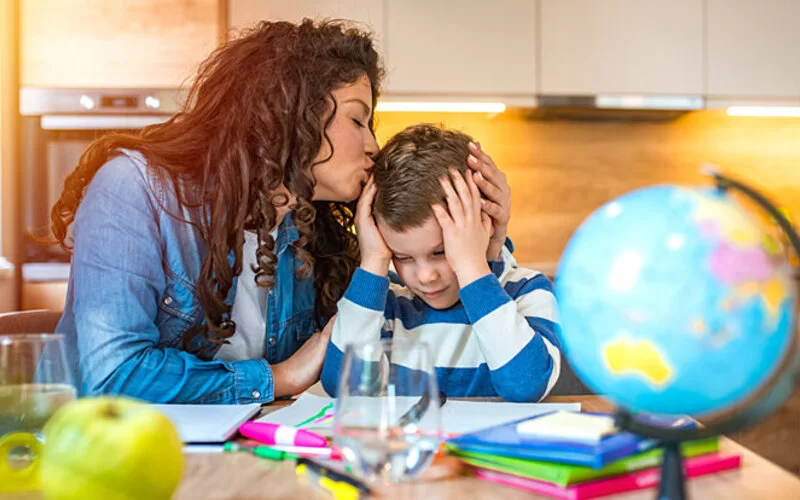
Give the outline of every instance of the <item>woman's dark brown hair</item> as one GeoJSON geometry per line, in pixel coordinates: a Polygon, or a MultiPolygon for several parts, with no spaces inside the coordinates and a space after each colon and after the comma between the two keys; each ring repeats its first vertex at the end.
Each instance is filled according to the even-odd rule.
{"type": "Polygon", "coordinates": [[[51,211],[52,231],[56,241],[69,251],[73,245],[68,230],[88,185],[102,165],[124,148],[141,151],[156,174],[173,182],[181,207],[201,206],[209,216],[199,221],[186,221],[196,225],[208,246],[197,286],[206,321],[183,340],[187,350],[198,333],[219,344],[235,333],[235,326],[230,320],[230,308],[225,301],[235,276],[241,273],[244,229],[258,232],[256,283],[263,287],[273,287],[276,259],[271,231],[277,222],[275,205],[287,204],[286,197],[275,193],[282,183],[297,198],[292,218],[301,236],[291,248],[302,264],[297,273],[302,280],[313,277],[316,292],[315,317],[319,327],[336,312],[336,303],[345,290],[358,261],[357,241],[352,231],[354,206],[350,203],[311,201],[314,187],[313,166],[331,157],[314,162],[325,140],[334,152],[326,130],[337,110],[331,91],[366,75],[371,83],[374,107],[383,73],[378,55],[369,35],[340,21],[312,22],[306,19],[298,25],[285,22],[262,22],[216,50],[201,66],[182,110],[165,123],[146,127],[140,134],[111,133],[93,142],[83,154],[76,169],[67,177],[62,195],[51,211]],[[234,258],[232,266],[228,257],[232,252],[234,258]]]}

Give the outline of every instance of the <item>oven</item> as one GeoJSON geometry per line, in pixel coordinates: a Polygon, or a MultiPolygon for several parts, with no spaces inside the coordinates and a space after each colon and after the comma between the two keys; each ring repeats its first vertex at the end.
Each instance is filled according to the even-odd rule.
{"type": "Polygon", "coordinates": [[[46,246],[35,241],[32,235],[49,236],[49,216],[51,208],[60,196],[66,176],[75,168],[82,153],[93,140],[111,131],[136,131],[148,125],[165,121],[178,110],[181,97],[180,91],[172,89],[60,89],[22,88],[20,92],[20,203],[18,214],[21,231],[19,256],[21,269],[21,303],[23,310],[42,307],[51,309],[60,302],[63,308],[62,290],[66,289],[69,267],[69,255],[56,245],[46,246]],[[42,285],[48,283],[54,284],[48,293],[38,291],[32,296],[31,290],[42,290],[42,285]]]}

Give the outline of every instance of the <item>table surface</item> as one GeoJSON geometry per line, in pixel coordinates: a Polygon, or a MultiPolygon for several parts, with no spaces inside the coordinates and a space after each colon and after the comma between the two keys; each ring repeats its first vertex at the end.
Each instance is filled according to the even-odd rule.
{"type": "MultiPolygon", "coordinates": [[[[226,454],[212,453],[208,454],[187,454],[183,479],[175,499],[221,498],[324,498],[325,494],[294,474],[293,462],[273,462],[260,459],[245,453],[226,454]]],[[[783,469],[727,438],[720,438],[720,452],[742,454],[742,469],[689,480],[687,485],[689,497],[707,499],[735,499],[800,498],[800,479],[783,469]]],[[[466,499],[501,498],[508,500],[523,498],[543,498],[524,491],[480,480],[465,474],[457,461],[450,457],[437,458],[421,478],[414,482],[380,488],[376,495],[387,498],[424,498],[432,500],[450,498],[466,499]]],[[[608,411],[612,408],[609,402],[598,396],[557,396],[548,398],[547,402],[581,402],[583,411],[608,411]]],[[[654,499],[656,494],[652,489],[612,497],[623,499],[654,499]]],[[[262,414],[274,411],[291,403],[280,401],[263,407],[262,414]]]]}

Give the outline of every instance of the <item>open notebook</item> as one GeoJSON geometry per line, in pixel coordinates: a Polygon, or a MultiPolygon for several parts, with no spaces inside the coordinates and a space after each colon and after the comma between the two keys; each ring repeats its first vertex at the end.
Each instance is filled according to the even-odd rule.
{"type": "Polygon", "coordinates": [[[225,442],[236,433],[239,426],[258,412],[261,404],[256,403],[247,405],[186,405],[174,404],[152,405],[170,419],[175,426],[183,443],[218,443],[225,442]]]}

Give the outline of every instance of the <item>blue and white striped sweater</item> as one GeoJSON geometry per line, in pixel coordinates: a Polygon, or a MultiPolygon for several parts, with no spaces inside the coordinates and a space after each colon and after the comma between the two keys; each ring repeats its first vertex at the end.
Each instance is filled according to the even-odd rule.
{"type": "MultiPolygon", "coordinates": [[[[407,338],[427,342],[431,349],[439,388],[449,397],[487,397],[498,396],[510,401],[537,401],[545,397],[555,384],[560,372],[557,308],[551,282],[542,274],[501,262],[492,262],[492,273],[477,280],[460,290],[461,302],[446,310],[433,309],[403,286],[389,283],[388,278],[357,269],[345,294],[338,304],[338,311],[321,376],[323,386],[329,394],[335,395],[345,346],[349,343],[369,341],[384,337],[407,338]]],[[[401,365],[403,360],[392,360],[401,365]]]]}

